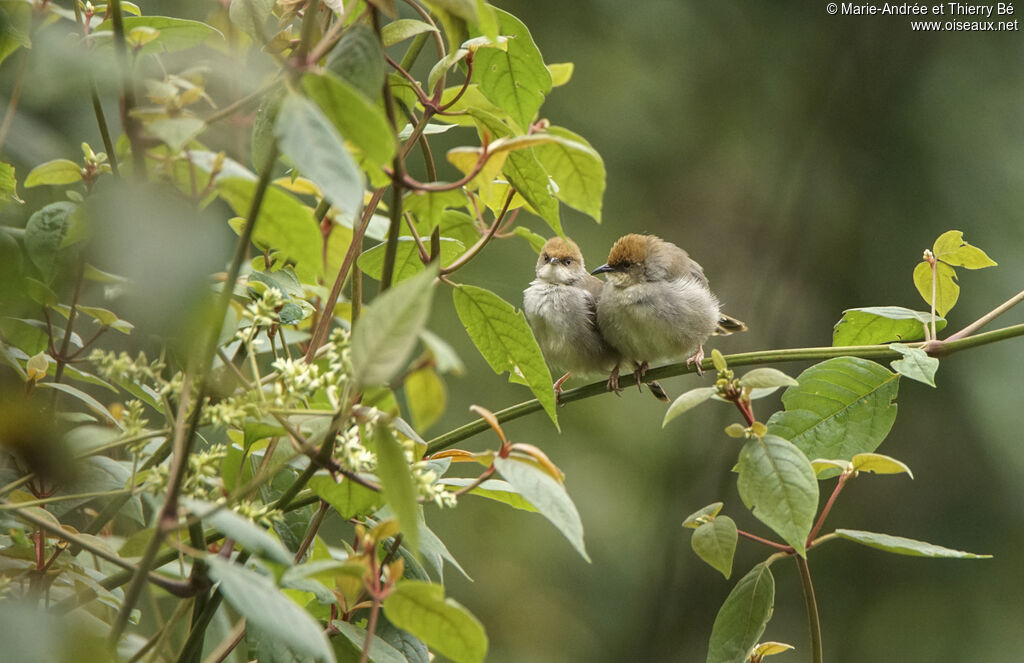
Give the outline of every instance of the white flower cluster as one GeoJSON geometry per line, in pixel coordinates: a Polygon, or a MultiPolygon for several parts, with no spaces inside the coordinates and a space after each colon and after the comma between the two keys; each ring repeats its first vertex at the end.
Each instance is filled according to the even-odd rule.
{"type": "Polygon", "coordinates": [[[165,367],[165,363],[159,359],[150,362],[143,351],[134,359],[126,352],[117,353],[98,349],[93,349],[87,360],[95,366],[98,374],[107,381],[118,382],[128,380],[138,383],[147,383],[156,384],[162,381],[161,374],[165,367]]]}
{"type": "Polygon", "coordinates": [[[355,472],[363,472],[372,471],[376,465],[376,455],[363,445],[359,425],[353,425],[343,432],[338,433],[335,449],[336,460],[346,469],[355,472]]]}
{"type": "Polygon", "coordinates": [[[435,469],[425,461],[420,461],[412,465],[412,470],[418,493],[427,501],[433,502],[439,507],[454,507],[457,503],[457,497],[442,484],[438,483],[440,477],[435,469]]]}
{"type": "Polygon", "coordinates": [[[285,303],[284,295],[280,290],[274,287],[268,287],[260,296],[249,303],[246,307],[244,317],[250,319],[253,328],[272,326],[278,322],[278,309],[285,303]]]}

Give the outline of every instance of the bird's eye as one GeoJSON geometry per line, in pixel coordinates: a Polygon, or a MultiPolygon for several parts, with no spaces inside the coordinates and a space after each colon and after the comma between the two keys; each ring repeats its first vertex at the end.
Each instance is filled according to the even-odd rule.
{"type": "Polygon", "coordinates": [[[572,264],[573,260],[571,257],[567,257],[562,259],[562,263],[567,266],[569,266],[572,264]]]}
{"type": "Polygon", "coordinates": [[[543,253],[542,256],[542,262],[546,263],[550,261],[550,257],[547,253],[543,253]]]}

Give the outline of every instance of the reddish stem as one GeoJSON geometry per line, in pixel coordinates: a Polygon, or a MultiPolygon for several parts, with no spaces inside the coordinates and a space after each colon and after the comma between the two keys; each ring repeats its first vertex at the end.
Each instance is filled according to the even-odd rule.
{"type": "Polygon", "coordinates": [[[808,537],[806,544],[808,548],[816,537],[835,502],[839,494],[845,485],[851,474],[845,472],[839,476],[839,480],[829,499],[824,507],[808,537]]]}
{"type": "Polygon", "coordinates": [[[796,551],[790,546],[772,541],[742,530],[736,530],[739,535],[762,544],[776,549],[788,554],[792,554],[796,551]]]}

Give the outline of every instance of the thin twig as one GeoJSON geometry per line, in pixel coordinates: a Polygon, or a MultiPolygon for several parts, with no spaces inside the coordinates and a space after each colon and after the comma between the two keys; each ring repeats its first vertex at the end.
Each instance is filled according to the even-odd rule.
{"type": "Polygon", "coordinates": [[[823,659],[820,621],[815,594],[806,558],[796,554],[795,558],[799,570],[807,614],[810,637],[810,643],[812,663],[822,663],[823,659]]]}
{"type": "Polygon", "coordinates": [[[1024,291],[1021,292],[961,330],[944,339],[945,342],[954,341],[969,336],[987,324],[1012,308],[1024,300],[1024,291]]]}
{"type": "Polygon", "coordinates": [[[772,541],[753,534],[742,530],[736,530],[739,535],[767,546],[771,547],[788,554],[792,554],[796,551],[790,546],[772,541]]]}
{"type": "Polygon", "coordinates": [[[503,206],[500,212],[491,225],[486,234],[449,266],[445,267],[440,270],[440,275],[448,275],[465,265],[471,260],[493,239],[505,216],[516,192],[515,188],[510,188],[503,206]]]}

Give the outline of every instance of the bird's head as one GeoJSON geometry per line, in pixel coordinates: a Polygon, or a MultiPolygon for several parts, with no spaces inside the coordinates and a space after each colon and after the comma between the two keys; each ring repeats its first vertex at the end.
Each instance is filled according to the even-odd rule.
{"type": "Polygon", "coordinates": [[[556,236],[548,240],[542,248],[536,267],[537,278],[547,283],[556,284],[571,284],[586,276],[586,272],[582,255],[577,245],[569,239],[556,236]]]}
{"type": "Polygon", "coordinates": [[[609,254],[607,262],[596,269],[591,273],[596,274],[605,273],[609,282],[616,286],[622,287],[650,280],[649,275],[651,264],[656,258],[656,247],[663,241],[653,235],[627,234],[616,241],[609,254]]]}

